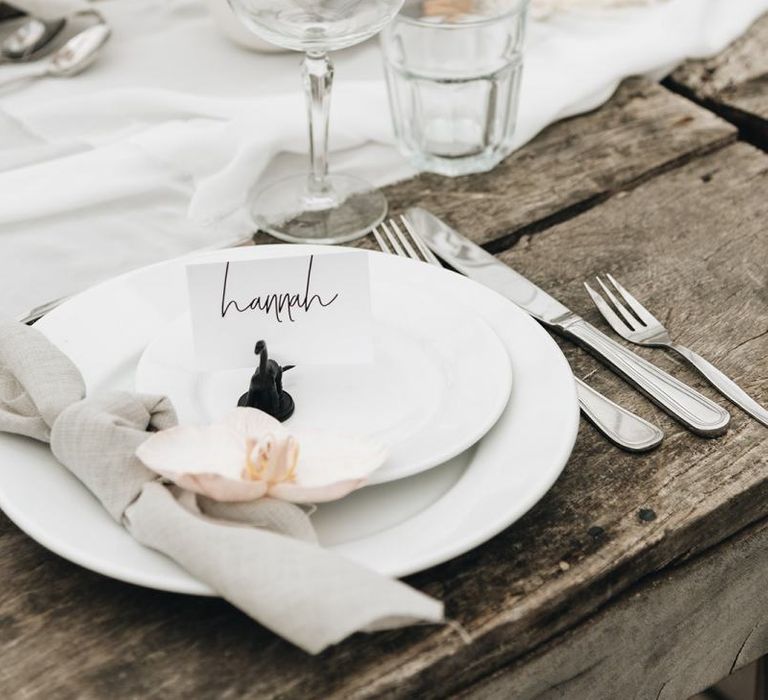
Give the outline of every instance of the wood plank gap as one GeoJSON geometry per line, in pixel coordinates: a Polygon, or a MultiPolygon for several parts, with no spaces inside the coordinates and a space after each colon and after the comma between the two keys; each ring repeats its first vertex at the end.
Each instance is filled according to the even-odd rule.
{"type": "Polygon", "coordinates": [[[712,700],[730,700],[729,697],[719,690],[714,687],[704,691],[703,694],[706,697],[712,700]]]}
{"type": "Polygon", "coordinates": [[[521,238],[539,233],[559,224],[566,222],[603,203],[613,195],[607,191],[598,194],[566,207],[538,220],[525,225],[499,238],[492,240],[482,246],[489,252],[495,255],[511,248],[519,242],[521,238]]]}
{"type": "Polygon", "coordinates": [[[624,183],[619,187],[609,189],[570,205],[538,220],[534,221],[486,243],[481,246],[492,254],[499,254],[514,247],[522,238],[540,233],[575,218],[604,203],[618,194],[631,191],[657,177],[665,175],[690,163],[694,160],[710,155],[738,141],[738,136],[734,132],[665,162],[624,183]]]}
{"type": "Polygon", "coordinates": [[[739,131],[739,139],[748,143],[768,153],[768,123],[756,115],[749,113],[713,99],[699,97],[691,88],[667,76],[661,83],[663,87],[707,110],[737,127],[739,131]]]}

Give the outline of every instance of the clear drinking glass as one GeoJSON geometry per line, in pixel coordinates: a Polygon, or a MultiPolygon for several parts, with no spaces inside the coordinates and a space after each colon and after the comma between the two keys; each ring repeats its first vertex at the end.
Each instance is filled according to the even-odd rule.
{"type": "Polygon", "coordinates": [[[516,123],[528,0],[406,0],[399,15],[381,34],[390,100],[396,134],[400,148],[418,169],[453,176],[490,170],[510,152],[516,123]]]}
{"type": "Polygon", "coordinates": [[[247,28],[255,34],[277,45],[305,53],[303,69],[309,116],[311,173],[274,182],[257,194],[251,209],[256,225],[278,238],[292,242],[339,243],[346,242],[366,234],[385,217],[387,209],[385,196],[362,180],[346,175],[328,173],[328,125],[331,91],[334,69],[327,52],[358,44],[377,33],[396,15],[404,0],[228,0],[234,11],[247,28]]]}

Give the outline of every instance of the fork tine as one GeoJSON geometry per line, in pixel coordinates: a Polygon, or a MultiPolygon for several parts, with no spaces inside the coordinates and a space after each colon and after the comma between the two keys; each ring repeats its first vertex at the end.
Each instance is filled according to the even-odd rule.
{"type": "Polygon", "coordinates": [[[407,237],[403,232],[397,222],[394,218],[390,218],[388,223],[390,227],[394,232],[399,242],[406,252],[408,257],[418,260],[420,259],[407,237]]]}
{"type": "Polygon", "coordinates": [[[371,231],[379,247],[382,252],[390,254],[394,254],[394,250],[386,243],[384,238],[381,233],[378,229],[378,227],[373,227],[371,231]]]}
{"type": "Polygon", "coordinates": [[[389,221],[383,221],[380,226],[388,242],[396,254],[403,257],[409,257],[408,255],[401,245],[389,226],[389,221]]]}
{"type": "Polygon", "coordinates": [[[632,310],[646,325],[663,325],[652,314],[609,273],[606,274],[609,280],[621,295],[632,310]]]}
{"type": "Polygon", "coordinates": [[[406,216],[400,215],[401,221],[419,250],[425,261],[426,262],[439,267],[442,267],[436,256],[432,252],[425,244],[419,235],[417,234],[406,216]]]}
{"type": "Polygon", "coordinates": [[[615,332],[626,339],[629,339],[629,330],[623,320],[619,318],[607,302],[602,297],[599,293],[592,289],[586,281],[584,283],[585,288],[600,312],[615,332]]]}
{"type": "Polygon", "coordinates": [[[608,297],[613,304],[615,308],[623,318],[630,330],[637,330],[640,325],[639,321],[629,312],[602,280],[598,275],[596,279],[603,291],[608,297]]]}
{"type": "Polygon", "coordinates": [[[434,265],[442,269],[440,262],[423,242],[405,216],[400,216],[403,229],[394,218],[383,221],[377,226],[370,230],[382,252],[412,259],[434,265]]]}

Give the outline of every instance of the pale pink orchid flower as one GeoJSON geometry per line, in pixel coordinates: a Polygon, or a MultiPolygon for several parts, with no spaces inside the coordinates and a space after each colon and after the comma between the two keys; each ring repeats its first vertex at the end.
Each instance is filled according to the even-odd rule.
{"type": "Polygon", "coordinates": [[[316,503],[339,499],[364,485],[369,475],[384,463],[387,453],[382,446],[361,437],[335,435],[327,433],[306,433],[299,438],[293,435],[278,421],[264,412],[250,408],[237,408],[219,423],[206,426],[179,426],[155,433],[138,448],[136,455],[148,468],[181,487],[219,501],[235,502],[250,501],[266,496],[295,503],[316,503]]]}

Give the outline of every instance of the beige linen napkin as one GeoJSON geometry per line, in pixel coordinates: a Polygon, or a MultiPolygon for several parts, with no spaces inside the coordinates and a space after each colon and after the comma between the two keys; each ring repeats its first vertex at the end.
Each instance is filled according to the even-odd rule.
{"type": "Polygon", "coordinates": [[[312,654],[356,632],[393,628],[421,621],[442,622],[443,604],[396,580],[381,576],[318,546],[310,521],[302,509],[291,504],[267,499],[245,504],[217,503],[165,484],[135,457],[136,448],[153,432],[176,425],[175,411],[167,398],[116,392],[86,399],[83,379],[74,364],[37,329],[0,319],[0,430],[49,441],[53,454],[89,488],[115,520],[123,524],[138,542],[164,553],[260,623],[312,654]]]}

